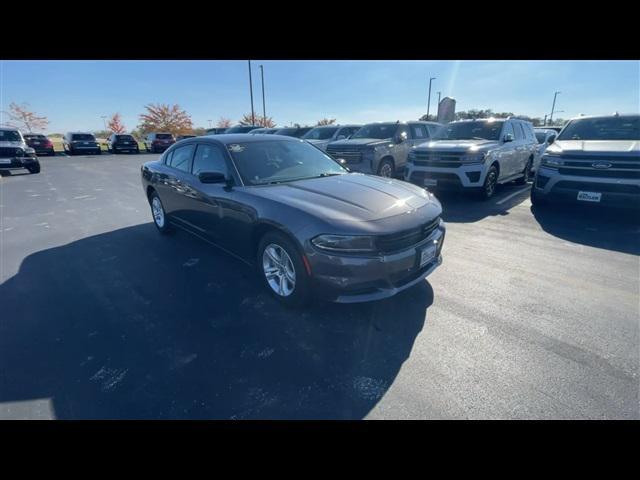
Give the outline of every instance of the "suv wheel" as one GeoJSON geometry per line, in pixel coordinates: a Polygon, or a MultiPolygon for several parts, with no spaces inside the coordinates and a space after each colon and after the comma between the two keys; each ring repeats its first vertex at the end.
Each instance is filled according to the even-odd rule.
{"type": "Polygon", "coordinates": [[[172,230],[160,198],[154,190],[150,197],[150,205],[154,222],[155,225],[160,233],[164,234],[168,233],[172,230]]]}
{"type": "Polygon", "coordinates": [[[481,187],[480,194],[482,199],[487,200],[491,198],[495,193],[497,185],[498,175],[498,171],[496,167],[492,165],[487,173],[483,187],[481,187]]]}
{"type": "Polygon", "coordinates": [[[35,174],[40,173],[40,168],[41,168],[39,163],[37,163],[29,167],[27,167],[27,169],[31,174],[35,174]]]}
{"type": "Polygon", "coordinates": [[[293,242],[284,235],[276,232],[269,232],[261,239],[257,254],[257,265],[263,283],[271,295],[286,306],[299,307],[308,303],[310,297],[309,278],[301,256],[293,242]]]}
{"type": "Polygon", "coordinates": [[[518,185],[524,185],[528,183],[531,179],[532,175],[532,171],[533,159],[529,158],[523,172],[523,176],[514,182],[518,185]]]}
{"type": "Polygon", "coordinates": [[[394,175],[394,166],[392,161],[388,159],[386,159],[381,161],[379,165],[377,175],[382,176],[380,177],[392,178],[394,175]]]}

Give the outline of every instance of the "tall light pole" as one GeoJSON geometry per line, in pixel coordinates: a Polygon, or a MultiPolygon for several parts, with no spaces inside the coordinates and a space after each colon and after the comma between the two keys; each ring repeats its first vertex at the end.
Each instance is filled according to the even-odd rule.
{"type": "Polygon", "coordinates": [[[265,97],[264,82],[263,65],[260,65],[261,73],[262,92],[263,106],[263,119],[266,123],[266,114],[265,97]]]}
{"type": "Polygon", "coordinates": [[[210,120],[207,120],[209,124],[209,128],[211,128],[211,124],[212,120],[208,119],[210,120]]]}
{"type": "Polygon", "coordinates": [[[438,77],[430,77],[429,82],[428,104],[427,113],[427,120],[429,120],[430,104],[431,89],[432,85],[432,80],[436,79],[438,77]]]}
{"type": "Polygon", "coordinates": [[[557,95],[561,93],[560,91],[556,91],[554,94],[554,96],[551,113],[550,114],[549,121],[552,122],[553,120],[553,113],[554,115],[556,101],[557,95]]]}
{"type": "Polygon", "coordinates": [[[102,120],[103,118],[103,122],[104,130],[106,131],[107,129],[106,124],[106,120],[107,116],[101,116],[102,120]]]}
{"type": "Polygon", "coordinates": [[[255,125],[255,117],[253,100],[252,81],[251,65],[250,60],[248,60],[249,74],[250,91],[251,105],[252,121],[252,125],[255,125]]]}

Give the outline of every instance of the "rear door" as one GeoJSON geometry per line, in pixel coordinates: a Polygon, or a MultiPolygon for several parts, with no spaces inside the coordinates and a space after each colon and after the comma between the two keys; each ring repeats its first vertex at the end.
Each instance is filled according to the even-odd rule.
{"type": "Polygon", "coordinates": [[[161,198],[166,212],[183,223],[189,223],[187,220],[187,212],[189,208],[189,196],[192,195],[190,185],[191,165],[195,148],[195,144],[192,143],[178,147],[172,150],[166,160],[167,172],[164,181],[164,197],[161,193],[161,198]]]}

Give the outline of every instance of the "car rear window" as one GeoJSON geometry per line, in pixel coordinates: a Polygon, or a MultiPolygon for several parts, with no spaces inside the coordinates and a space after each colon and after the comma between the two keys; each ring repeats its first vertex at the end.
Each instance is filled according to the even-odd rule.
{"type": "Polygon", "coordinates": [[[95,137],[91,134],[73,134],[72,136],[72,140],[77,141],[95,141],[95,137]]]}
{"type": "Polygon", "coordinates": [[[116,135],[116,139],[118,140],[129,141],[134,141],[133,137],[130,135],[116,135]]]}
{"type": "Polygon", "coordinates": [[[170,134],[156,134],[156,138],[159,139],[171,139],[172,137],[172,135],[170,134]]]}

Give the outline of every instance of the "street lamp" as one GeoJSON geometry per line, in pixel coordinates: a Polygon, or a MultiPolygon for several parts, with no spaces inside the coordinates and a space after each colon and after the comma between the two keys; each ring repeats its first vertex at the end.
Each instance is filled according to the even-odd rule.
{"type": "Polygon", "coordinates": [[[208,119],[210,120],[207,120],[209,124],[209,128],[211,128],[211,124],[212,120],[208,119]]]}
{"type": "Polygon", "coordinates": [[[432,85],[432,80],[436,79],[438,77],[430,77],[429,82],[428,104],[427,113],[427,120],[429,120],[430,104],[431,89],[432,85]]]}
{"type": "Polygon", "coordinates": [[[253,101],[252,80],[251,63],[249,59],[248,61],[249,75],[250,91],[251,105],[252,121],[252,125],[255,125],[255,120],[254,105],[253,101]]]}
{"type": "Polygon", "coordinates": [[[265,123],[266,121],[266,116],[265,97],[264,82],[263,65],[260,65],[261,73],[262,92],[263,106],[263,119],[265,123]]]}
{"type": "Polygon", "coordinates": [[[554,94],[554,96],[551,113],[550,114],[549,121],[552,122],[553,120],[553,113],[554,115],[556,101],[557,95],[561,93],[560,91],[556,91],[554,94]]]}
{"type": "Polygon", "coordinates": [[[106,131],[107,129],[106,124],[106,120],[107,116],[101,116],[102,120],[103,118],[103,122],[104,130],[106,131]]]}

